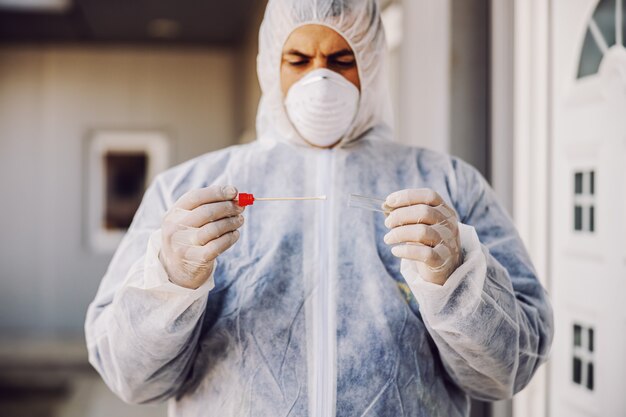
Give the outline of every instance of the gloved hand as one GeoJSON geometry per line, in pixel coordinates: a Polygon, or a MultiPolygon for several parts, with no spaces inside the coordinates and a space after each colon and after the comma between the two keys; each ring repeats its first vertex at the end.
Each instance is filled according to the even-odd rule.
{"type": "Polygon", "coordinates": [[[211,187],[190,191],[180,198],[166,215],[162,224],[162,246],[159,258],[167,273],[171,282],[186,288],[197,289],[209,279],[213,271],[215,260],[218,256],[232,246],[239,238],[239,233],[237,229],[243,225],[244,219],[241,213],[245,210],[234,201],[238,193],[234,187],[211,186],[211,187]]]}
{"type": "Polygon", "coordinates": [[[384,237],[385,243],[392,246],[392,253],[397,257],[416,261],[419,274],[425,280],[442,286],[462,262],[462,256],[457,216],[455,211],[446,205],[442,198],[434,191],[430,189],[407,189],[392,194],[387,197],[384,208],[390,212],[384,224],[392,230],[384,237]]]}

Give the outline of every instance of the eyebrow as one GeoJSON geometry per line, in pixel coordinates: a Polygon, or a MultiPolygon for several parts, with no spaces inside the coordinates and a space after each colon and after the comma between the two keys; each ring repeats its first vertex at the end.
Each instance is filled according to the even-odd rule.
{"type": "Polygon", "coordinates": [[[335,59],[347,56],[351,56],[354,57],[354,55],[355,55],[353,51],[349,49],[344,49],[342,50],[337,52],[329,55],[328,58],[331,59],[335,59]]]}
{"type": "MultiPolygon", "coordinates": [[[[331,59],[335,59],[347,56],[353,56],[355,55],[353,51],[349,49],[344,49],[337,52],[330,54],[327,58],[331,59]]],[[[309,59],[313,57],[297,50],[293,49],[292,49],[282,54],[285,55],[290,55],[297,56],[301,58],[309,59]]]]}
{"type": "Polygon", "coordinates": [[[299,51],[294,49],[292,49],[282,54],[285,55],[291,55],[298,56],[298,57],[310,59],[312,57],[299,51]]]}

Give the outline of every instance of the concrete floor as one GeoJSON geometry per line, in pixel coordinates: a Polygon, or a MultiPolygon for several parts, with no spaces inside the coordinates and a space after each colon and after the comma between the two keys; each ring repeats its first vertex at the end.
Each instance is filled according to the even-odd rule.
{"type": "Polygon", "coordinates": [[[97,375],[90,371],[51,372],[37,373],[30,372],[18,375],[14,371],[10,375],[6,373],[0,373],[0,416],[23,417],[161,417],[167,416],[166,405],[129,406],[121,401],[111,392],[97,375]]]}
{"type": "Polygon", "coordinates": [[[60,406],[54,417],[109,417],[113,416],[126,417],[167,417],[167,408],[165,404],[157,406],[150,405],[134,406],[129,406],[118,399],[106,386],[99,377],[80,377],[73,381],[74,385],[73,394],[69,400],[60,406]]]}
{"type": "Polygon", "coordinates": [[[27,417],[167,417],[167,408],[165,404],[157,406],[130,406],[124,403],[113,394],[87,362],[87,355],[84,343],[81,338],[73,340],[29,339],[0,341],[0,416],[27,417]]]}
{"type": "Polygon", "coordinates": [[[167,417],[167,409],[165,404],[161,405],[131,406],[124,403],[115,396],[95,373],[82,371],[78,372],[74,371],[37,376],[29,372],[28,376],[13,376],[8,379],[6,374],[0,376],[0,416],[25,417],[167,417]]]}

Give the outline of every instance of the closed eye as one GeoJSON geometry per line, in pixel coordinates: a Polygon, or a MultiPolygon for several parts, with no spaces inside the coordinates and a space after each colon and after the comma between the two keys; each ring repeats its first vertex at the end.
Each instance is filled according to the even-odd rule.
{"type": "Polygon", "coordinates": [[[311,57],[303,53],[296,50],[290,50],[283,55],[283,59],[290,65],[296,67],[305,65],[309,63],[311,59],[311,57]]]}
{"type": "Polygon", "coordinates": [[[354,59],[348,60],[344,58],[337,60],[333,60],[329,62],[331,66],[336,66],[342,68],[352,68],[356,65],[356,61],[354,59]]]}
{"type": "Polygon", "coordinates": [[[289,65],[296,67],[307,65],[309,62],[308,60],[290,61],[289,60],[287,61],[289,65]]]}

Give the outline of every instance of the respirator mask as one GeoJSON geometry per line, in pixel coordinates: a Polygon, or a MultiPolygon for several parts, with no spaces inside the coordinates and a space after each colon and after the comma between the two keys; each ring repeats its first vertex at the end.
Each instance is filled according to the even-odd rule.
{"type": "Polygon", "coordinates": [[[360,98],[360,93],[358,88],[341,75],[328,69],[319,69],[310,72],[291,87],[285,100],[285,107],[290,120],[297,131],[306,141],[315,146],[324,148],[332,146],[341,140],[348,132],[357,115],[360,98]]]}

